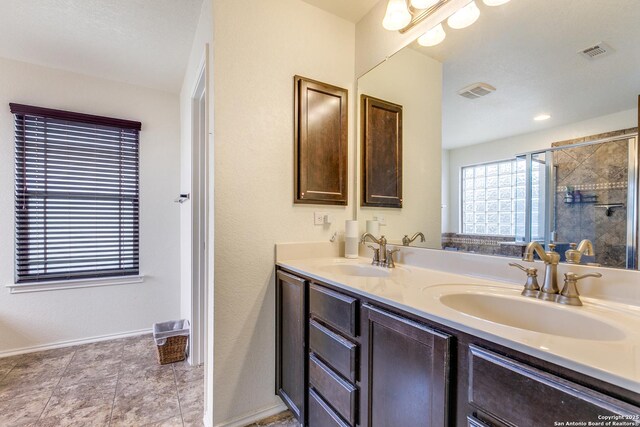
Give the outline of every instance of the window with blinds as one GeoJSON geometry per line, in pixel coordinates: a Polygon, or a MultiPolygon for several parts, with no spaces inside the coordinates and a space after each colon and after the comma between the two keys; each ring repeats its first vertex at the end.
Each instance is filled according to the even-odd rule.
{"type": "Polygon", "coordinates": [[[17,104],[9,104],[15,119],[15,225],[16,283],[109,277],[139,274],[139,134],[141,123],[17,104]]]}

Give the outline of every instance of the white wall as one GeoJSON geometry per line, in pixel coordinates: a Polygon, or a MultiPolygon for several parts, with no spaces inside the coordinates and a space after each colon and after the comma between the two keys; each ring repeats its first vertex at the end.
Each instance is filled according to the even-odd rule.
{"type": "MultiPolygon", "coordinates": [[[[215,255],[215,421],[219,423],[250,415],[264,409],[276,410],[281,401],[274,393],[275,340],[274,297],[274,243],[291,241],[328,241],[333,231],[344,229],[344,220],[353,218],[353,202],[347,207],[293,205],[293,76],[297,74],[349,89],[349,129],[354,129],[355,100],[354,73],[355,25],[298,0],[219,0],[214,3],[215,169],[215,255]],[[313,211],[331,212],[336,220],[331,227],[313,226],[313,211]]],[[[349,154],[354,155],[354,131],[349,134],[349,154]]],[[[350,167],[349,182],[353,182],[353,171],[350,167]]],[[[354,189],[350,184],[349,192],[351,200],[354,189]]]]}
{"type": "Polygon", "coordinates": [[[525,134],[480,144],[448,150],[449,161],[447,170],[443,170],[443,175],[448,174],[449,187],[448,200],[448,230],[442,231],[459,232],[460,178],[460,169],[464,166],[498,160],[513,158],[518,154],[548,148],[555,142],[617,130],[636,127],[638,118],[636,109],[632,109],[591,119],[568,125],[560,126],[542,131],[525,134]]]}
{"type": "Polygon", "coordinates": [[[150,328],[153,323],[179,317],[179,211],[173,200],[179,190],[179,105],[177,95],[0,58],[0,148],[4,166],[0,171],[0,235],[4,236],[0,248],[0,353],[31,347],[150,328]],[[140,146],[140,257],[141,273],[146,276],[145,283],[19,294],[12,294],[3,286],[14,283],[14,249],[13,245],[14,219],[13,118],[8,109],[8,102],[13,102],[141,121],[140,146]]]}
{"type": "MultiPolygon", "coordinates": [[[[411,235],[420,230],[426,235],[428,247],[439,246],[441,239],[441,153],[441,124],[442,64],[410,48],[405,48],[358,80],[358,95],[364,94],[402,105],[403,109],[403,205],[402,209],[388,208],[360,207],[361,196],[357,198],[358,216],[362,233],[365,228],[365,221],[379,215],[384,215],[387,225],[381,227],[380,233],[385,235],[389,241],[400,241],[404,235],[411,235]]],[[[361,192],[361,186],[357,185],[357,192],[361,192]]],[[[360,131],[360,124],[355,127],[360,131]]]]}
{"type": "MultiPolygon", "coordinates": [[[[207,76],[208,104],[208,127],[213,123],[213,4],[213,0],[204,0],[190,53],[180,94],[180,193],[192,193],[192,98],[201,68],[205,62],[210,74],[207,76]]],[[[192,319],[192,225],[191,221],[192,205],[190,200],[180,205],[180,312],[182,318],[192,319]]],[[[207,297],[211,311],[206,317],[213,320],[212,309],[214,270],[214,228],[213,215],[214,211],[213,158],[213,136],[210,128],[209,159],[209,194],[208,198],[209,208],[209,236],[207,241],[209,265],[207,289],[208,293],[207,297]]],[[[213,425],[213,327],[206,330],[208,336],[205,344],[208,348],[205,366],[205,418],[207,425],[213,425]]]]}

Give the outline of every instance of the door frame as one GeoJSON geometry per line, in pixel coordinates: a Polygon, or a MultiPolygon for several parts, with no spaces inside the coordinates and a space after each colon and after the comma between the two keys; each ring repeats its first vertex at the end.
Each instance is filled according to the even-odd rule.
{"type": "Polygon", "coordinates": [[[208,45],[197,71],[197,77],[190,97],[191,107],[191,203],[191,320],[191,340],[190,357],[192,365],[201,365],[206,361],[207,342],[207,312],[209,268],[208,240],[209,232],[209,129],[208,116],[209,110],[207,97],[209,93],[207,81],[208,71],[208,45]]]}

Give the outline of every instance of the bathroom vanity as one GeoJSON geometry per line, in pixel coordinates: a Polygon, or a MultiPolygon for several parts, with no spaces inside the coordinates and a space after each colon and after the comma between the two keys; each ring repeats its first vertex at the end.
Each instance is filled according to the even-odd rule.
{"type": "Polygon", "coordinates": [[[640,425],[639,335],[640,313],[637,308],[588,300],[583,307],[566,307],[521,296],[518,285],[407,265],[391,269],[369,266],[369,259],[312,258],[278,262],[276,269],[276,342],[277,358],[276,391],[302,424],[312,426],[552,426],[570,422],[623,422],[616,425],[640,425]]]}

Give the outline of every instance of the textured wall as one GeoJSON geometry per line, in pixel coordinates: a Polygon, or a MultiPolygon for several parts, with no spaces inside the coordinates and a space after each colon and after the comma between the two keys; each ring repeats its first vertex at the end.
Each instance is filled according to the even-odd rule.
{"type": "Polygon", "coordinates": [[[21,294],[10,294],[4,286],[0,288],[0,352],[35,346],[150,328],[153,323],[179,317],[179,211],[173,200],[179,190],[179,105],[177,95],[0,58],[0,148],[4,166],[0,170],[0,233],[4,238],[0,248],[0,287],[12,283],[14,279],[13,217],[14,181],[12,162],[14,156],[13,119],[7,103],[14,102],[142,121],[140,137],[140,262],[141,274],[146,275],[145,283],[21,294]]]}
{"type": "MultiPolygon", "coordinates": [[[[293,76],[297,74],[349,89],[349,128],[354,130],[354,53],[355,25],[298,0],[218,0],[214,5],[215,174],[215,352],[215,423],[237,419],[280,404],[280,399],[274,395],[275,338],[274,301],[274,243],[279,242],[328,240],[334,230],[344,231],[344,220],[353,218],[352,202],[346,207],[293,205],[293,76]],[[313,226],[313,211],[333,212],[335,221],[331,227],[313,226]]],[[[349,136],[349,155],[353,161],[354,139],[352,131],[349,136]]],[[[348,179],[353,180],[353,171],[350,167],[348,179]]],[[[348,193],[353,196],[353,184],[348,193]]]]}

